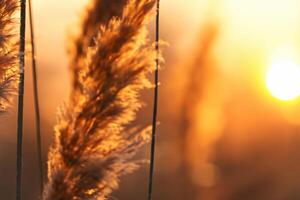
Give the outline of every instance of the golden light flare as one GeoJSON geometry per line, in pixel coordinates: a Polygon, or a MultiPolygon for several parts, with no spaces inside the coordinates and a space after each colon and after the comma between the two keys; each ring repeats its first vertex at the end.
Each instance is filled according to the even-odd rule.
{"type": "Polygon", "coordinates": [[[266,74],[266,85],[271,94],[276,98],[280,100],[287,101],[296,99],[300,94],[300,65],[295,61],[291,59],[287,58],[281,58],[279,59],[275,59],[271,64],[266,74]]]}

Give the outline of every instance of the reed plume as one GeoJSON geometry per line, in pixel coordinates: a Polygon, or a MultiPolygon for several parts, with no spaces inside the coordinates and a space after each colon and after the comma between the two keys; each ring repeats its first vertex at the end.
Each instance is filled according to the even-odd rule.
{"type": "Polygon", "coordinates": [[[14,15],[18,9],[18,4],[17,0],[1,0],[0,3],[0,112],[5,112],[11,101],[11,97],[16,93],[18,74],[17,76],[18,51],[18,45],[15,39],[15,26],[16,24],[14,20],[14,15]]]}
{"type": "Polygon", "coordinates": [[[81,68],[83,68],[85,64],[85,60],[87,55],[87,51],[89,47],[94,45],[94,39],[98,32],[99,26],[107,25],[112,18],[116,17],[120,18],[122,16],[124,8],[128,1],[129,0],[93,0],[91,5],[86,9],[84,19],[82,23],[82,27],[80,33],[76,38],[73,44],[72,48],[73,54],[72,52],[71,66],[73,73],[73,87],[75,88],[79,85],[78,81],[78,77],[77,77],[80,72],[81,68]]]}
{"type": "MultiPolygon", "coordinates": [[[[80,73],[77,77],[78,85],[74,89],[68,105],[61,111],[55,131],[55,140],[49,154],[48,169],[48,183],[44,192],[43,200],[92,199],[106,199],[109,194],[118,187],[120,176],[131,172],[138,167],[139,161],[133,161],[132,157],[140,147],[149,140],[149,130],[129,125],[135,119],[136,113],[141,106],[139,95],[140,90],[151,85],[145,76],[154,69],[156,53],[153,47],[149,44],[146,26],[156,0],[128,0],[121,17],[112,17],[105,26],[105,23],[98,27],[97,35],[94,39],[94,45],[85,50],[80,73]]],[[[90,12],[94,14],[94,10],[90,12]]]]}
{"type": "Polygon", "coordinates": [[[194,52],[189,61],[183,65],[184,70],[180,75],[182,78],[182,73],[186,72],[183,87],[180,117],[181,123],[180,129],[182,134],[180,138],[181,156],[182,162],[181,169],[183,176],[182,187],[184,190],[184,195],[189,199],[200,199],[204,198],[203,189],[209,188],[216,183],[216,168],[212,161],[212,157],[214,150],[214,146],[220,134],[223,127],[223,112],[222,107],[223,103],[221,85],[219,79],[219,72],[216,65],[218,61],[216,60],[214,49],[220,33],[220,20],[218,14],[220,0],[211,0],[208,5],[207,16],[210,16],[201,27],[200,37],[197,41],[194,52]]]}

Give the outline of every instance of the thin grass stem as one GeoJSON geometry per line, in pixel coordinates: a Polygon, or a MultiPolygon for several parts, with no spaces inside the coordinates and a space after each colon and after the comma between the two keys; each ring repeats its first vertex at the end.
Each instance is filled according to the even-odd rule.
{"type": "Polygon", "coordinates": [[[36,55],[35,51],[36,47],[35,44],[35,40],[34,21],[33,16],[32,1],[28,0],[29,12],[30,31],[31,43],[31,50],[32,50],[31,54],[32,68],[33,86],[34,104],[35,112],[36,140],[37,148],[38,168],[39,177],[40,185],[40,194],[42,197],[43,187],[43,179],[44,181],[43,174],[43,169],[42,152],[41,131],[40,113],[39,100],[38,83],[37,70],[36,55]]]}
{"type": "Polygon", "coordinates": [[[156,136],[157,121],[158,105],[158,96],[159,90],[158,86],[159,80],[159,40],[160,36],[159,34],[160,10],[160,0],[157,0],[156,17],[156,40],[155,49],[157,53],[156,59],[155,78],[154,100],[153,114],[152,129],[152,136],[151,147],[150,164],[149,181],[148,196],[148,200],[152,200],[153,182],[154,176],[155,156],[156,136]]]}
{"type": "Polygon", "coordinates": [[[17,140],[17,153],[16,174],[16,198],[17,200],[21,200],[22,196],[22,166],[23,148],[22,150],[23,144],[23,121],[24,99],[24,82],[25,76],[24,78],[25,66],[25,43],[26,21],[26,0],[21,0],[20,3],[20,9],[21,7],[20,14],[20,37],[19,58],[20,69],[19,71],[20,75],[19,80],[19,86],[18,107],[18,113],[17,140]]]}

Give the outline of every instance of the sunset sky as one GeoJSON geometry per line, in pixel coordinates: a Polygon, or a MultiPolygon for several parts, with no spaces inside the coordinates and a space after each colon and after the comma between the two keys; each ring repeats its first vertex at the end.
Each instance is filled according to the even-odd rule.
{"type": "MultiPolygon", "coordinates": [[[[256,174],[266,172],[260,169],[276,163],[283,168],[290,164],[298,163],[299,145],[293,141],[300,124],[300,84],[299,80],[300,72],[300,0],[161,0],[161,39],[168,43],[164,48],[165,63],[162,67],[160,81],[159,117],[161,122],[158,149],[159,182],[161,187],[162,199],[167,186],[163,181],[173,181],[180,172],[176,171],[180,161],[181,143],[188,133],[182,133],[181,121],[183,117],[182,99],[191,100],[185,97],[199,92],[199,99],[192,106],[192,117],[190,116],[191,135],[187,137],[188,145],[192,150],[187,157],[196,160],[196,172],[193,178],[197,185],[211,187],[220,180],[220,186],[211,193],[222,195],[231,190],[222,188],[234,187],[236,180],[251,184],[256,174]],[[217,27],[218,33],[207,56],[207,63],[197,60],[202,46],[206,41],[204,35],[209,24],[217,27]],[[194,75],[189,70],[192,65],[199,66],[201,74],[194,75]],[[198,88],[185,86],[195,75],[198,88]],[[270,150],[282,149],[282,161],[270,150]],[[261,163],[252,162],[253,156],[262,155],[261,163]],[[205,163],[209,158],[212,153],[215,163],[205,163]],[[218,180],[219,172],[227,178],[218,180]],[[248,168],[248,161],[255,165],[248,168]],[[294,145],[294,149],[289,149],[289,145],[294,145]],[[227,167],[232,174],[227,175],[227,167]],[[290,159],[290,151],[294,151],[290,159]],[[200,151],[204,156],[200,158],[200,151]],[[217,164],[219,169],[212,165],[217,164]]],[[[33,0],[36,37],[39,85],[45,161],[48,146],[51,142],[58,107],[69,99],[70,81],[67,48],[80,27],[83,12],[89,1],[85,0],[33,0]]],[[[27,139],[25,146],[27,157],[32,159],[34,138],[34,117],[33,113],[31,72],[29,56],[27,56],[25,115],[27,139]]],[[[151,120],[152,104],[152,91],[142,95],[146,105],[139,120],[148,124],[151,120]]],[[[12,148],[15,138],[10,134],[3,134],[0,158],[6,159],[3,149],[12,148]]],[[[132,179],[137,183],[146,177],[139,174],[132,179]]],[[[149,27],[152,39],[154,34],[154,19],[149,27]]],[[[129,184],[119,193],[126,196],[129,184]]],[[[27,164],[27,172],[30,177],[32,163],[27,164]]],[[[11,119],[10,128],[13,132],[15,119],[11,119]]],[[[296,180],[290,184],[299,185],[296,180]]],[[[30,197],[30,191],[24,192],[30,197]]],[[[278,170],[275,166],[274,175],[278,170]]],[[[139,191],[141,196],[144,191],[139,191]]],[[[206,198],[216,200],[217,198],[206,198]]],[[[292,172],[288,176],[293,176],[292,172]]]]}

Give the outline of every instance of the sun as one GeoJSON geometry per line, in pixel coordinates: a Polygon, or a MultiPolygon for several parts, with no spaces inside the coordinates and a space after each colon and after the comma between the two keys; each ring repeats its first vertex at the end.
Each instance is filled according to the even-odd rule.
{"type": "Polygon", "coordinates": [[[278,99],[286,101],[296,99],[300,94],[300,68],[299,64],[294,61],[290,59],[278,59],[273,61],[269,67],[269,68],[266,75],[266,84],[268,89],[272,95],[273,96],[278,99]]]}

